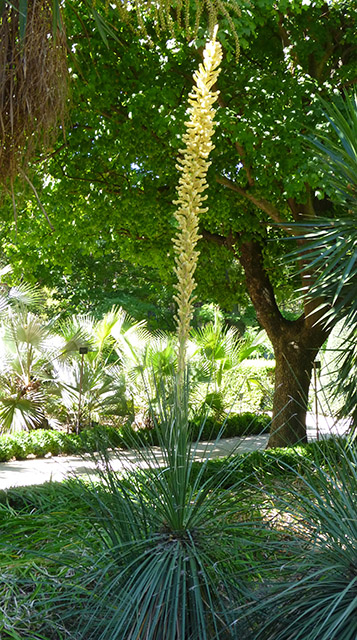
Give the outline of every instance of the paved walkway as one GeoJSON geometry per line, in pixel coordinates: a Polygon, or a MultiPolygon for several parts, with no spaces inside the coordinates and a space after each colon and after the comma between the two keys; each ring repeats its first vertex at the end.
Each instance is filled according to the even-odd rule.
{"type": "MultiPolygon", "coordinates": [[[[84,456],[60,456],[44,459],[35,459],[0,463],[0,490],[18,486],[38,485],[50,481],[60,481],[73,475],[92,475],[96,473],[95,464],[90,455],[84,456]]],[[[195,445],[195,460],[201,460],[209,453],[211,458],[225,457],[233,452],[242,453],[254,450],[263,450],[266,446],[268,439],[268,435],[261,435],[257,436],[249,436],[242,438],[233,438],[223,439],[216,443],[203,442],[195,445]]],[[[118,470],[135,466],[143,466],[142,457],[137,453],[118,450],[113,454],[111,462],[114,469],[118,470]]],[[[319,416],[319,433],[324,436],[332,434],[341,435],[347,431],[348,422],[341,422],[337,425],[333,424],[332,419],[319,416]]],[[[309,440],[317,439],[316,424],[313,416],[309,416],[307,421],[308,427],[308,436],[309,440]]],[[[159,447],[153,447],[153,453],[158,465],[163,460],[159,447]]]]}

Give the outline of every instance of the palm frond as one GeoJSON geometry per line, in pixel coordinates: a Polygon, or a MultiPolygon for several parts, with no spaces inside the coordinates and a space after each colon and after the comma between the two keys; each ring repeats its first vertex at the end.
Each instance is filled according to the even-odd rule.
{"type": "Polygon", "coordinates": [[[327,182],[337,193],[341,207],[339,216],[333,220],[320,218],[313,221],[301,223],[300,227],[304,234],[299,237],[305,240],[303,249],[298,251],[305,263],[304,272],[314,268],[314,279],[308,294],[323,298],[331,307],[328,318],[334,321],[345,317],[347,323],[350,315],[357,312],[357,299],[353,292],[357,286],[357,235],[356,231],[357,197],[357,95],[349,97],[346,93],[343,108],[336,104],[323,102],[326,115],[335,132],[335,139],[323,134],[317,138],[310,138],[310,142],[319,152],[319,159],[327,182]]]}
{"type": "Polygon", "coordinates": [[[17,304],[25,306],[38,305],[42,303],[44,298],[43,294],[39,288],[39,287],[25,283],[19,283],[9,289],[8,294],[8,299],[11,304],[17,304]]]}
{"type": "Polygon", "coordinates": [[[44,417],[43,407],[44,405],[44,395],[40,392],[29,392],[26,396],[22,396],[17,393],[10,396],[0,398],[0,432],[5,432],[9,433],[32,429],[38,427],[41,423],[44,417]]]}
{"type": "MultiPolygon", "coordinates": [[[[318,298],[321,304],[322,319],[330,328],[340,321],[349,329],[353,338],[357,319],[357,220],[357,95],[349,96],[346,92],[341,105],[341,99],[331,103],[322,102],[326,117],[332,127],[333,135],[321,134],[308,140],[318,154],[319,167],[324,173],[325,181],[334,197],[338,206],[338,214],[333,218],[318,218],[293,225],[301,235],[296,237],[300,240],[299,247],[289,255],[294,260],[298,257],[303,265],[301,272],[312,275],[311,284],[306,295],[318,298]]],[[[347,340],[338,379],[338,387],[342,388],[347,381],[356,378],[353,369],[356,365],[352,343],[347,340]]],[[[349,400],[347,411],[355,411],[349,400]]]]}

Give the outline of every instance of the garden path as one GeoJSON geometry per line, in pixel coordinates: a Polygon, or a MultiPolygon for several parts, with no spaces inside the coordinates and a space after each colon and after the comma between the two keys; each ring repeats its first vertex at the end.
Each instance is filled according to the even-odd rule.
{"type": "MultiPolygon", "coordinates": [[[[61,481],[74,475],[92,475],[96,473],[95,463],[90,455],[83,456],[59,456],[42,459],[35,459],[0,463],[0,490],[19,486],[38,485],[50,481],[61,481]]],[[[222,439],[216,443],[203,442],[195,445],[195,460],[201,460],[209,453],[211,458],[225,457],[233,452],[242,453],[265,448],[269,435],[263,434],[258,436],[247,436],[243,438],[234,438],[222,439]]],[[[111,461],[114,469],[119,470],[143,465],[142,459],[138,453],[117,450],[112,455],[111,461]]],[[[349,424],[345,421],[335,424],[332,418],[319,416],[318,424],[319,434],[324,436],[332,434],[341,435],[347,430],[349,424]]],[[[316,439],[317,435],[315,418],[312,414],[308,416],[308,440],[316,439]]],[[[153,447],[153,456],[158,464],[164,460],[158,447],[153,447]]]]}

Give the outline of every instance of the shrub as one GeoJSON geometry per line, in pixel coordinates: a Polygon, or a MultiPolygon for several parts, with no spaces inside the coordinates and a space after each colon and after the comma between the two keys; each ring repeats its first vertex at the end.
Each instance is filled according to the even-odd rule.
{"type": "Polygon", "coordinates": [[[312,455],[317,454],[317,458],[301,472],[282,461],[282,466],[293,472],[298,482],[287,483],[284,494],[279,495],[278,508],[282,514],[288,514],[289,527],[277,527],[281,537],[275,544],[275,550],[282,559],[272,568],[268,594],[261,598],[254,610],[256,615],[264,614],[265,620],[255,636],[256,640],[356,640],[357,592],[357,452],[355,447],[347,441],[340,440],[332,442],[316,444],[312,455]]]}
{"type": "Polygon", "coordinates": [[[235,412],[240,413],[247,411],[252,412],[259,412],[272,410],[272,405],[274,385],[275,360],[253,359],[243,361],[235,373],[226,391],[226,400],[227,406],[232,406],[235,412]]]}

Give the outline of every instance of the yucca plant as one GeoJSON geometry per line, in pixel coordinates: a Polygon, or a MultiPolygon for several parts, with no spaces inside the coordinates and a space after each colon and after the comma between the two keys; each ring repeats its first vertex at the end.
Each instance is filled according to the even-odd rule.
{"type": "Polygon", "coordinates": [[[197,258],[196,250],[198,214],[201,206],[213,130],[213,103],[217,95],[210,91],[216,81],[221,57],[221,49],[214,37],[204,52],[204,61],[195,77],[196,85],[190,96],[190,120],[185,138],[186,149],[179,166],[182,174],[178,191],[178,234],[175,238],[179,340],[178,367],[172,386],[174,398],[168,403],[163,378],[156,380],[159,418],[156,428],[160,449],[159,455],[154,448],[142,449],[138,451],[140,471],[127,469],[123,476],[114,472],[106,455],[101,456],[98,467],[102,486],[81,484],[81,492],[92,512],[91,522],[96,526],[98,539],[92,554],[87,549],[83,563],[82,594],[74,591],[72,597],[65,591],[58,596],[57,606],[71,627],[74,617],[78,622],[74,637],[89,640],[220,640],[244,637],[248,624],[244,612],[251,572],[255,568],[258,536],[262,546],[263,528],[256,522],[253,529],[245,512],[232,499],[232,491],[239,495],[240,483],[225,491],[224,484],[240,464],[240,458],[227,463],[226,472],[207,479],[204,473],[210,457],[209,447],[201,470],[192,472],[196,445],[190,446],[191,436],[188,420],[190,384],[185,363],[192,308],[193,275],[197,258]]]}
{"type": "Polygon", "coordinates": [[[309,138],[309,144],[317,156],[320,170],[324,173],[327,192],[337,205],[337,214],[332,218],[319,218],[296,225],[305,235],[299,238],[305,240],[293,254],[303,258],[304,270],[314,269],[316,276],[308,294],[318,298],[324,308],[326,323],[332,327],[340,320],[348,331],[344,347],[336,355],[336,370],[338,374],[331,393],[344,397],[344,405],[339,414],[343,416],[354,415],[357,423],[356,366],[356,351],[357,301],[356,295],[357,279],[357,237],[356,228],[357,200],[357,96],[345,93],[344,98],[340,97],[329,103],[322,101],[326,118],[331,128],[328,133],[317,132],[315,136],[309,138]]]}
{"type": "MultiPolygon", "coordinates": [[[[239,638],[248,624],[243,615],[244,606],[248,599],[250,575],[257,560],[255,555],[259,542],[264,545],[263,529],[258,522],[254,522],[254,536],[249,516],[232,499],[232,491],[239,495],[242,482],[232,482],[233,487],[224,490],[224,482],[235,473],[242,459],[236,458],[227,464],[225,474],[208,478],[205,474],[211,449],[207,450],[204,462],[198,473],[193,463],[195,446],[190,454],[190,435],[187,425],[178,425],[174,407],[168,414],[165,406],[156,427],[161,452],[155,456],[154,450],[140,449],[139,457],[141,470],[128,470],[124,477],[113,471],[108,460],[103,456],[98,467],[104,491],[96,485],[83,484],[81,492],[84,501],[92,511],[91,522],[96,523],[101,551],[96,548],[92,557],[86,557],[85,590],[79,612],[64,611],[64,619],[72,620],[74,615],[78,618],[77,638],[121,640],[125,638],[152,640],[205,640],[239,638]]],[[[184,397],[187,402],[188,385],[184,384],[184,397]]]]}
{"type": "MultiPolygon", "coordinates": [[[[255,640],[356,640],[357,602],[357,454],[355,446],[350,442],[336,441],[335,448],[329,447],[327,456],[322,449],[313,467],[305,468],[303,475],[295,470],[296,481],[291,480],[279,500],[280,512],[277,525],[280,530],[280,539],[273,550],[279,559],[271,575],[269,594],[255,609],[256,617],[263,612],[267,618],[255,635],[255,640]]],[[[293,470],[285,464],[287,472],[293,470]]]]}

